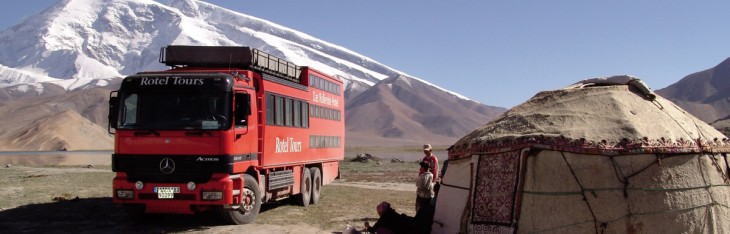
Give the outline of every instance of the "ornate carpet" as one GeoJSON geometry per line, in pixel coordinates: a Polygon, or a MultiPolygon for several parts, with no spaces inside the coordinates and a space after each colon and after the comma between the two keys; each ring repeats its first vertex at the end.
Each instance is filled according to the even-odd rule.
{"type": "Polygon", "coordinates": [[[471,219],[472,231],[476,233],[496,233],[513,232],[516,219],[515,210],[519,197],[517,196],[521,177],[521,161],[520,150],[517,150],[495,154],[481,155],[479,160],[472,203],[472,217],[471,219]]]}

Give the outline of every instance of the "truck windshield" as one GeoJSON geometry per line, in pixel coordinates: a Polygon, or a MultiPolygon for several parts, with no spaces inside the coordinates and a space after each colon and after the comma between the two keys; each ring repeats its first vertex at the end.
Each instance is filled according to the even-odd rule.
{"type": "Polygon", "coordinates": [[[193,94],[187,93],[157,92],[153,93],[147,92],[134,92],[121,94],[122,100],[118,129],[149,129],[172,130],[184,130],[188,129],[199,130],[207,130],[226,129],[230,128],[232,122],[231,117],[230,104],[232,99],[230,93],[199,93],[193,94]]]}

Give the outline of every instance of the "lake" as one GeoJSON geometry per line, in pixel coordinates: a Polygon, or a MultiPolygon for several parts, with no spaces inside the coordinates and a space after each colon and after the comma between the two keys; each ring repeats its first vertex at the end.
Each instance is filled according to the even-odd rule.
{"type": "Polygon", "coordinates": [[[108,151],[55,151],[21,152],[0,152],[0,166],[4,166],[8,164],[14,165],[31,166],[62,166],[85,165],[111,165],[111,154],[114,152],[110,150],[108,151]]]}
{"type": "MultiPolygon", "coordinates": [[[[51,151],[29,152],[20,151],[14,152],[0,152],[0,166],[4,166],[8,164],[14,165],[31,166],[63,166],[86,165],[111,165],[111,154],[114,152],[110,150],[108,151],[51,151]]],[[[398,158],[407,162],[411,162],[419,160],[423,157],[423,153],[419,151],[361,150],[352,150],[348,149],[345,153],[345,157],[354,158],[358,153],[369,154],[389,161],[394,158],[398,158]]],[[[448,158],[446,150],[435,150],[434,154],[442,161],[448,158]]]]}

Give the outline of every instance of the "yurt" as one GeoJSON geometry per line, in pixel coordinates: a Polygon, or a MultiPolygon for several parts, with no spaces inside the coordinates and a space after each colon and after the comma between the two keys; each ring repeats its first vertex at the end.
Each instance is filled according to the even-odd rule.
{"type": "Polygon", "coordinates": [[[729,142],[720,132],[663,98],[654,94],[641,80],[628,76],[617,76],[582,81],[562,89],[542,92],[460,139],[449,149],[447,166],[436,201],[433,233],[730,233],[730,196],[727,153],[730,149],[729,142]]]}

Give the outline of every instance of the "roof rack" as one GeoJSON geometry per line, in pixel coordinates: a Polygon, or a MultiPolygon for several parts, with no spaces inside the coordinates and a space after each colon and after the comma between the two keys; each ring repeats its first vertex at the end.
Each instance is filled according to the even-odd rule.
{"type": "Polygon", "coordinates": [[[289,81],[297,83],[301,83],[300,75],[302,68],[292,63],[259,50],[248,47],[234,46],[187,46],[171,45],[166,47],[161,47],[159,62],[172,67],[197,66],[202,67],[231,68],[242,68],[254,70],[270,74],[289,81]]]}

